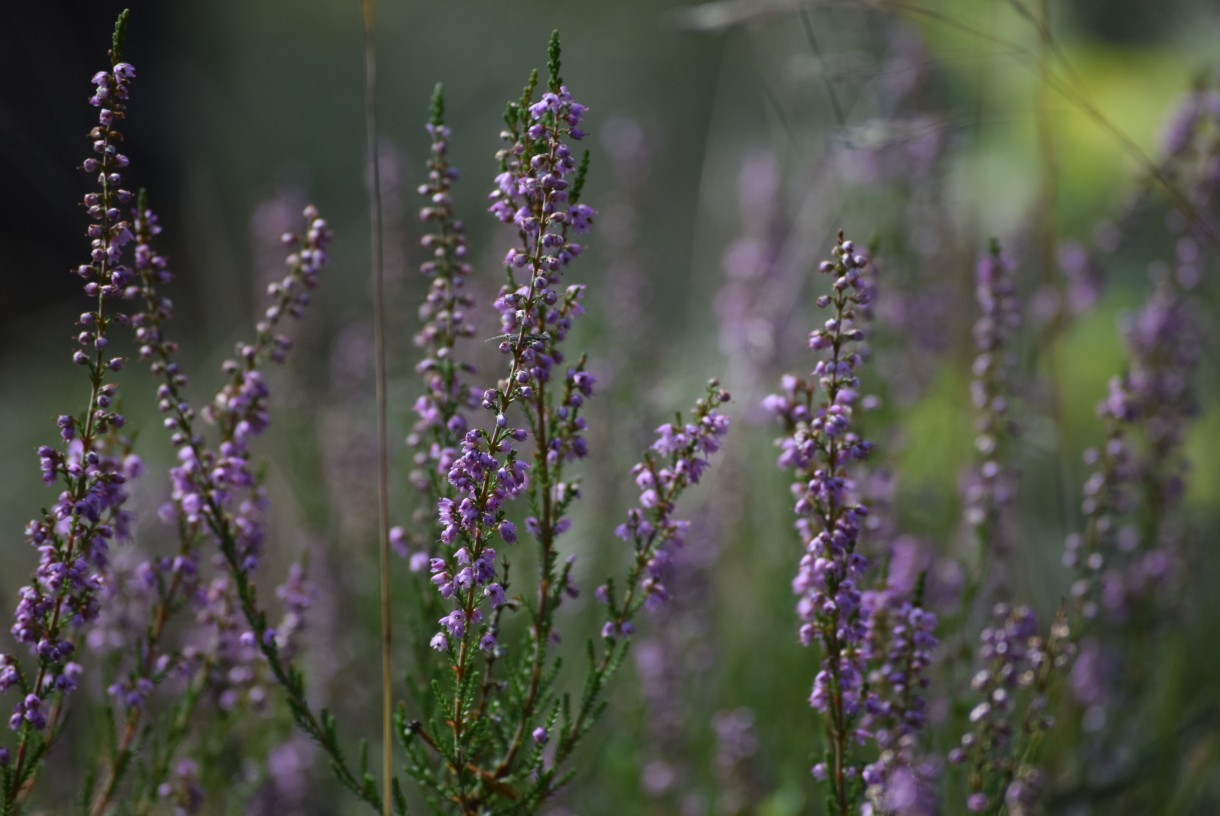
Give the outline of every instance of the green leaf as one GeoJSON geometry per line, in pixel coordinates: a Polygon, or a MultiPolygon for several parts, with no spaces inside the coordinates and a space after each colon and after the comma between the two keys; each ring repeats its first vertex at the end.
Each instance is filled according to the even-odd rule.
{"type": "Polygon", "coordinates": [[[548,48],[548,61],[547,65],[549,77],[549,87],[552,92],[557,92],[562,84],[562,80],[560,76],[561,56],[560,36],[558,31],[554,30],[551,35],[548,48]]]}
{"type": "Polygon", "coordinates": [[[570,198],[570,202],[574,205],[578,203],[585,183],[590,162],[590,151],[586,149],[583,153],[582,158],[573,182],[570,198]]]}
{"type": "Polygon", "coordinates": [[[125,48],[127,27],[130,16],[130,9],[124,9],[117,17],[112,39],[112,46],[110,56],[113,63],[117,63],[122,61],[125,48]]]}
{"type": "Polygon", "coordinates": [[[444,113],[444,106],[443,87],[442,83],[436,83],[430,102],[430,124],[436,127],[443,125],[444,113]]]}
{"type": "Polygon", "coordinates": [[[401,816],[406,816],[408,811],[407,807],[407,803],[399,781],[397,777],[391,779],[391,786],[394,802],[395,812],[401,816]]]}
{"type": "Polygon", "coordinates": [[[533,100],[533,96],[537,87],[538,79],[538,71],[532,70],[522,95],[517,111],[520,122],[525,122],[528,115],[527,111],[533,100]]]}

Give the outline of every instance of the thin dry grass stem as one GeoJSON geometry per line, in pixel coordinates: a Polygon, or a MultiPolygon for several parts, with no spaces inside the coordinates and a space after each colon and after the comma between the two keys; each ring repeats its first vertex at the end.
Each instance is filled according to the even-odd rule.
{"type": "Polygon", "coordinates": [[[371,259],[374,284],[374,326],[376,413],[378,459],[378,520],[383,714],[382,715],[382,811],[385,816],[390,816],[392,797],[392,774],[391,767],[393,702],[392,697],[392,646],[389,594],[389,532],[388,453],[384,281],[379,145],[377,135],[376,96],[376,57],[374,33],[374,0],[362,0],[361,6],[364,29],[364,52],[365,74],[364,102],[369,180],[369,206],[371,229],[371,259]]]}

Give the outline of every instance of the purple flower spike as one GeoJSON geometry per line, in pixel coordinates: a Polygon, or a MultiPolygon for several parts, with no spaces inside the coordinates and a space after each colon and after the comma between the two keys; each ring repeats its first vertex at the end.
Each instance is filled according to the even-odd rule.
{"type": "Polygon", "coordinates": [[[998,604],[993,611],[994,624],[981,631],[979,655],[984,665],[972,678],[971,685],[980,700],[968,714],[969,730],[949,756],[951,762],[969,767],[971,790],[965,803],[969,812],[982,812],[991,804],[985,790],[1006,790],[1023,802],[1036,792],[1037,771],[1028,763],[1027,754],[1031,743],[1054,723],[1047,711],[1047,694],[1050,681],[1055,674],[1063,672],[1074,650],[1062,612],[1051,625],[1049,636],[1040,634],[1033,614],[1029,609],[998,604]]]}
{"type": "Polygon", "coordinates": [[[857,550],[867,508],[859,501],[851,465],[866,456],[872,447],[851,429],[860,384],[857,372],[863,358],[861,344],[865,335],[861,325],[874,296],[866,275],[868,262],[840,232],[832,260],[821,263],[818,271],[831,278],[831,295],[819,298],[818,307],[831,310],[831,317],[809,335],[809,346],[818,357],[809,380],[784,377],[783,393],[770,396],[764,404],[781,420],[787,432],[777,443],[781,450],[779,465],[794,472],[793,494],[796,498],[797,528],[806,549],[792,586],[798,597],[799,636],[804,645],[818,644],[823,659],[808,702],[824,716],[827,739],[827,771],[836,807],[845,814],[853,801],[849,777],[860,772],[849,756],[849,745],[869,735],[879,721],[877,693],[865,684],[868,676],[870,609],[862,595],[861,580],[870,561],[857,550]]]}
{"type": "MultiPolygon", "coordinates": [[[[438,85],[432,101],[433,112],[427,130],[431,138],[431,155],[427,164],[428,176],[418,191],[425,200],[418,217],[429,229],[420,242],[429,255],[419,269],[431,282],[419,314],[425,323],[413,338],[425,357],[415,368],[423,381],[424,391],[413,404],[417,419],[406,442],[417,451],[411,481],[422,493],[434,499],[437,489],[447,500],[457,495],[447,489],[446,477],[454,463],[470,423],[468,412],[478,408],[479,396],[467,381],[476,370],[459,356],[459,341],[473,337],[476,329],[469,318],[475,302],[465,288],[471,271],[463,221],[458,220],[453,209],[452,186],[459,174],[447,157],[451,131],[443,122],[443,95],[438,85]]],[[[435,537],[422,532],[410,542],[410,548],[432,554],[435,537]]],[[[446,531],[441,540],[451,545],[458,528],[443,522],[446,531]]],[[[417,523],[414,527],[426,532],[429,526],[417,523]]]]}
{"type": "Polygon", "coordinates": [[[455,339],[474,334],[465,315],[473,303],[460,291],[469,272],[462,229],[450,209],[450,183],[456,175],[446,162],[448,131],[441,122],[442,97],[435,94],[430,132],[434,140],[428,180],[421,190],[430,200],[420,216],[435,228],[423,241],[434,256],[422,268],[434,281],[423,315],[428,322],[418,338],[429,354],[420,366],[428,391],[415,403],[419,419],[408,441],[419,449],[413,480],[436,501],[433,580],[449,614],[441,619],[449,640],[462,640],[458,659],[465,660],[475,644],[492,659],[496,656],[495,618],[504,608],[517,608],[506,596],[507,579],[497,581],[498,565],[493,535],[512,545],[525,532],[542,544],[545,594],[539,601],[535,622],[538,638],[549,640],[550,610],[569,594],[570,565],[559,575],[554,541],[571,526],[562,510],[579,495],[578,484],[563,481],[564,464],[588,454],[583,408],[594,392],[596,381],[582,358],[569,363],[560,347],[576,318],[583,314],[583,285],[560,285],[564,271],[582,251],[569,237],[589,227],[594,211],[579,201],[581,170],[568,142],[580,138],[585,107],[574,102],[568,89],[555,80],[541,99],[514,106],[503,136],[508,145],[497,154],[503,166],[490,197],[492,214],[514,229],[513,245],[503,256],[507,280],[493,303],[500,317],[499,347],[509,371],[496,387],[473,391],[464,381],[474,370],[456,361],[455,339]],[[510,503],[526,495],[537,507],[520,528],[506,517],[510,503]],[[465,412],[481,407],[490,414],[484,430],[465,412]],[[533,436],[532,457],[520,451],[533,436]],[[464,626],[452,625],[457,613],[464,626]]]}
{"type": "Polygon", "coordinates": [[[634,544],[638,567],[632,578],[633,587],[622,605],[616,604],[607,591],[598,591],[610,604],[611,619],[603,630],[603,637],[612,638],[627,634],[628,618],[635,613],[634,603],[654,611],[660,608],[669,596],[665,586],[666,568],[672,552],[683,545],[689,522],[674,517],[677,500],[688,487],[697,483],[710,464],[710,456],[719,449],[729,426],[729,420],[716,409],[731,398],[714,379],[709,385],[705,398],[699,400],[692,411],[693,421],[685,424],[669,423],[656,428],[657,440],[641,462],[634,466],[632,473],[640,490],[639,506],[628,510],[626,521],[615,530],[616,536],[634,544]]]}
{"type": "MultiPolygon", "coordinates": [[[[125,262],[135,236],[125,211],[133,193],[123,188],[123,169],[129,164],[118,127],[124,120],[134,68],[121,62],[95,74],[90,104],[99,109],[97,123],[89,133],[92,153],[81,168],[96,179],[97,188],[83,197],[90,242],[89,262],[74,269],[93,308],[80,315],[77,345],[70,359],[89,371],[91,384],[87,410],[79,416],[61,415],[56,422],[62,447],[43,446],[38,449],[39,468],[44,485],[62,484],[62,492],[49,510],[25,526],[26,540],[38,552],[39,562],[30,584],[20,589],[11,634],[28,648],[39,664],[24,701],[18,705],[11,722],[41,730],[58,714],[63,698],[76,689],[81,666],[69,659],[76,652],[77,636],[99,618],[110,559],[110,542],[128,536],[126,444],[116,436],[126,419],[114,410],[118,385],[107,378],[123,368],[123,358],[106,354],[112,328],[129,324],[128,316],[116,310],[117,302],[131,297],[134,272],[125,262]]],[[[16,682],[16,663],[10,656],[0,655],[4,685],[16,682]]],[[[20,753],[25,756],[27,745],[24,736],[20,753]]]]}
{"type": "Polygon", "coordinates": [[[973,328],[978,354],[973,365],[972,398],[978,414],[978,433],[975,442],[979,463],[967,492],[967,519],[971,525],[982,530],[981,535],[989,539],[998,509],[1009,502],[1013,491],[1011,475],[1003,460],[1004,450],[1014,431],[1009,403],[1013,392],[1011,380],[1015,363],[1012,347],[1013,334],[1021,323],[1013,279],[1013,263],[1001,254],[998,244],[993,242],[990,252],[978,264],[976,294],[981,313],[973,328]]]}

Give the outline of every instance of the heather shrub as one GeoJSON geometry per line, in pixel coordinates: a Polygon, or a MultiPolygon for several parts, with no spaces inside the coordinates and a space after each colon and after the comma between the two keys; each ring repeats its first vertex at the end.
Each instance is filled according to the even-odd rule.
{"type": "MultiPolygon", "coordinates": [[[[72,310],[55,322],[52,362],[12,388],[23,346],[2,359],[5,416],[53,411],[5,434],[24,526],[7,553],[0,595],[14,611],[0,664],[9,727],[0,736],[0,813],[203,813],[674,814],[1207,813],[1220,806],[1211,628],[1216,615],[1206,534],[1216,526],[1212,275],[1220,242],[1220,87],[1201,73],[1172,105],[1155,147],[1095,93],[1082,37],[1102,23],[1012,0],[993,25],[968,6],[701,4],[655,19],[673,55],[609,72],[600,64],[616,31],[649,54],[649,31],[608,12],[601,29],[570,8],[525,21],[503,9],[419,11],[499,35],[477,82],[438,57],[414,63],[401,85],[397,9],[374,26],[370,8],[325,18],[365,77],[303,113],[266,94],[253,104],[297,141],[317,140],[325,159],[305,172],[284,146],[250,216],[249,265],[226,250],[228,226],[198,215],[211,181],[196,175],[184,200],[157,168],[151,134],[169,68],[140,58],[141,10],[122,13],[79,107],[92,114],[82,152],[72,310]],[[698,145],[677,121],[692,100],[706,100],[698,145]],[[545,69],[513,75],[524,30],[545,69]],[[1115,157],[1103,180],[1081,143],[1115,157]]],[[[193,124],[184,136],[211,150],[222,137],[193,124]]]]}

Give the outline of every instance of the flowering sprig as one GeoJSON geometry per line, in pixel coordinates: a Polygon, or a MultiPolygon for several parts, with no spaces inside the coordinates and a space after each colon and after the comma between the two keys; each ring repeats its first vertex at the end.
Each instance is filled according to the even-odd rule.
{"type": "Polygon", "coordinates": [[[1064,670],[1075,649],[1062,610],[1050,627],[1049,636],[1040,635],[1033,613],[1026,607],[1013,608],[1001,603],[993,611],[995,623],[981,631],[979,655],[983,664],[970,683],[981,699],[969,713],[970,730],[961,737],[960,745],[949,753],[949,761],[968,768],[966,808],[969,813],[1029,813],[1039,797],[1042,775],[1030,758],[1040,736],[1055,724],[1048,701],[1055,680],[1064,670]]]}
{"type": "MultiPolygon", "coordinates": [[[[123,211],[133,195],[121,185],[128,157],[121,152],[123,137],[117,126],[124,118],[135,69],[121,59],[127,19],[125,11],[116,23],[109,68],[94,75],[90,104],[98,109],[97,125],[89,132],[94,156],[84,161],[81,169],[97,178],[98,190],[85,195],[84,203],[89,220],[90,261],[75,270],[96,307],[80,316],[79,348],[72,360],[89,371],[90,393],[85,412],[57,418],[63,449],[43,446],[38,451],[43,483],[49,486],[61,480],[65,486],[53,508],[26,526],[26,539],[40,554],[33,582],[20,590],[12,634],[29,648],[38,664],[31,677],[13,656],[0,655],[0,692],[16,687],[22,693],[8,725],[19,734],[15,757],[4,748],[0,770],[3,782],[0,800],[6,813],[17,812],[31,788],[36,770],[57,735],[66,696],[76,689],[82,668],[73,658],[79,640],[76,634],[98,617],[110,540],[127,535],[125,454],[114,434],[126,421],[114,408],[117,386],[108,376],[123,369],[124,358],[109,356],[110,327],[127,323],[127,317],[113,308],[113,302],[123,298],[133,273],[122,261],[123,250],[134,238],[123,211]]],[[[131,474],[138,470],[138,461],[132,460],[131,474]]]]}
{"type": "Polygon", "coordinates": [[[1100,762],[1112,773],[1139,775],[1141,762],[1119,750],[1115,740],[1141,715],[1157,662],[1154,655],[1167,623],[1182,615],[1187,533],[1181,510],[1187,467],[1184,440],[1191,419],[1198,411],[1194,383],[1202,343],[1188,290],[1197,276],[1194,240],[1184,237],[1177,244],[1177,270],[1154,267],[1155,286],[1148,300],[1123,328],[1128,348],[1128,370],[1110,381],[1108,394],[1096,409],[1106,431],[1104,443],[1085,453],[1093,472],[1084,485],[1084,529],[1067,537],[1064,564],[1075,569],[1071,610],[1074,626],[1082,633],[1081,654],[1072,673],[1072,689],[1081,708],[1083,729],[1090,734],[1088,764],[1100,762]],[[1121,683],[1104,666],[1124,666],[1121,683]]]}
{"type": "MultiPolygon", "coordinates": [[[[438,500],[456,495],[447,478],[469,424],[467,412],[478,408],[480,395],[466,381],[476,370],[459,357],[458,340],[473,337],[475,330],[468,317],[474,299],[464,290],[470,273],[464,224],[454,216],[451,187],[459,175],[448,159],[450,128],[444,124],[444,98],[440,84],[434,91],[427,130],[431,138],[431,156],[427,164],[428,180],[418,188],[427,203],[420,211],[420,220],[432,228],[421,240],[421,245],[432,254],[419,270],[432,281],[419,313],[425,322],[414,341],[426,354],[416,369],[423,379],[425,390],[412,407],[418,417],[406,442],[417,451],[412,479],[417,488],[430,499],[427,511],[431,515],[438,500]]],[[[428,552],[440,531],[420,517],[418,528],[434,531],[429,540],[413,542],[424,552],[428,552]]]]}
{"type": "MultiPolygon", "coordinates": [[[[165,424],[180,444],[179,465],[170,472],[174,487],[168,515],[180,524],[212,536],[229,575],[211,585],[217,596],[212,611],[200,610],[203,617],[221,625],[215,645],[217,660],[250,663],[260,654],[271,677],[284,689],[295,722],[326,750],[339,782],[377,809],[382,801],[369,775],[350,769],[339,744],[334,718],[325,710],[315,714],[306,699],[303,676],[287,661],[293,649],[287,635],[298,628],[308,594],[300,580],[290,579],[280,590],[288,610],[286,633],[272,627],[257,597],[252,575],[258,566],[263,535],[261,519],[265,501],[250,460],[249,443],[267,428],[269,391],[259,367],[267,358],[282,363],[292,342],[278,330],[285,315],[300,319],[326,260],[331,234],[327,223],[312,204],[304,209],[305,229],[302,234],[285,233],[281,240],[290,251],[286,258],[287,275],[267,287],[272,302],[257,325],[254,341],[238,344],[236,358],[224,362],[223,369],[230,379],[201,414],[219,429],[219,441],[215,448],[205,446],[193,427],[193,415],[183,401],[162,401],[162,407],[168,414],[165,424]]],[[[164,375],[171,395],[182,384],[170,363],[160,366],[154,362],[154,371],[164,375]]],[[[258,686],[243,682],[246,692],[261,696],[258,686]]]]}
{"type": "Polygon", "coordinates": [[[1132,457],[1127,425],[1137,420],[1139,414],[1126,377],[1113,377],[1108,386],[1108,396],[1098,405],[1097,412],[1106,429],[1105,442],[1085,452],[1085,460],[1094,469],[1084,484],[1082,505],[1085,518],[1084,531],[1069,535],[1065,542],[1064,565],[1076,571],[1078,576],[1072,587],[1073,609],[1076,616],[1090,621],[1098,616],[1098,598],[1101,588],[1100,576],[1106,564],[1107,553],[1119,552],[1118,542],[1122,518],[1135,507],[1134,484],[1138,481],[1137,466],[1132,457]]]}
{"type": "Polygon", "coordinates": [[[1104,444],[1085,453],[1094,471],[1084,486],[1084,532],[1067,537],[1065,563],[1079,571],[1073,590],[1077,613],[1086,620],[1095,620],[1104,606],[1105,619],[1126,620],[1133,604],[1164,593],[1149,593],[1151,587],[1162,589],[1177,556],[1174,509],[1183,499],[1186,463],[1183,447],[1188,421],[1198,412],[1193,381],[1201,346],[1197,323],[1185,290],[1193,283],[1196,248],[1190,237],[1178,241],[1178,269],[1172,274],[1162,269],[1147,303],[1124,326],[1129,353],[1128,371],[1110,381],[1108,395],[1096,408],[1107,430],[1104,444]]]}
{"type": "Polygon", "coordinates": [[[872,445],[852,431],[852,419],[859,392],[858,368],[863,357],[858,346],[864,339],[858,310],[869,306],[873,293],[862,273],[868,262],[840,232],[832,260],[821,263],[819,272],[833,277],[832,294],[819,296],[817,307],[833,309],[833,316],[810,335],[809,347],[820,355],[809,381],[787,376],[783,379],[784,393],[768,397],[764,405],[781,419],[788,434],[779,440],[779,465],[794,472],[793,494],[796,499],[797,529],[805,548],[792,589],[799,596],[800,640],[806,646],[818,643],[823,659],[808,702],[824,716],[826,759],[811,769],[816,778],[830,781],[829,808],[844,816],[854,808],[861,786],[860,769],[849,755],[851,743],[867,736],[859,731],[861,716],[874,705],[874,693],[866,686],[867,625],[860,582],[869,562],[857,547],[867,508],[854,499],[855,485],[849,466],[867,455],[872,445]]]}
{"type": "Polygon", "coordinates": [[[466,814],[482,813],[497,803],[527,813],[555,792],[567,777],[558,773],[604,706],[601,691],[626,652],[630,622],[640,609],[665,597],[661,581],[666,552],[678,544],[686,524],[671,517],[677,496],[700,479],[728,424],[715,409],[728,397],[713,383],[691,422],[664,425],[654,450],[636,470],[636,478],[652,485],[631,518],[652,520],[619,533],[636,544],[636,557],[625,597],[615,602],[608,587],[598,593],[612,608],[600,661],[591,647],[589,670],[579,708],[552,690],[558,668],[550,653],[556,641],[554,614],[565,599],[579,594],[573,580],[573,556],[562,560],[556,542],[572,525],[567,511],[581,493],[579,480],[567,478],[567,465],[587,455],[585,407],[597,384],[584,355],[569,363],[561,345],[583,310],[584,285],[561,286],[561,274],[583,250],[573,239],[589,228],[595,212],[579,200],[588,158],[577,164],[568,142],[581,139],[584,110],[559,78],[559,39],[552,37],[547,89],[536,102],[537,76],[532,76],[520,101],[509,106],[490,213],[515,229],[516,240],[504,259],[506,280],[493,304],[500,317],[499,352],[508,357],[507,376],[482,394],[481,407],[492,415],[486,427],[466,430],[437,499],[438,541],[430,565],[432,581],[446,607],[430,644],[448,658],[454,684],[447,700],[437,693],[444,724],[400,721],[413,776],[466,814]],[[513,594],[508,559],[497,552],[496,539],[511,547],[527,535],[537,543],[537,590],[513,594]],[[520,649],[499,640],[503,617],[524,610],[529,625],[520,649]],[[516,501],[526,500],[529,510],[520,529],[509,514],[516,501]]]}
{"type": "MultiPolygon", "coordinates": [[[[508,377],[483,395],[481,407],[496,414],[493,429],[467,431],[460,452],[450,466],[447,479],[457,495],[438,501],[438,517],[442,525],[441,540],[444,545],[465,544],[432,561],[433,580],[446,598],[457,590],[486,589],[488,582],[474,577],[494,575],[494,552],[485,553],[491,533],[511,544],[516,538],[516,526],[504,518],[503,505],[530,488],[530,469],[513,445],[533,436],[537,449],[534,477],[551,487],[551,468],[560,467],[564,458],[552,455],[570,438],[569,452],[585,450],[576,440],[579,403],[552,408],[546,396],[552,368],[564,361],[557,346],[565,337],[573,317],[582,313],[583,286],[570,286],[562,294],[556,290],[561,269],[580,253],[580,246],[568,240],[568,234],[587,230],[593,210],[574,201],[581,184],[567,179],[578,171],[565,138],[582,138],[579,123],[585,107],[573,102],[566,88],[558,83],[558,39],[552,38],[552,88],[539,103],[531,103],[535,80],[531,81],[521,104],[509,107],[508,128],[501,136],[512,145],[498,153],[503,168],[491,197],[491,210],[502,222],[515,224],[521,247],[510,249],[505,261],[508,280],[495,301],[505,335],[499,350],[511,358],[508,377]],[[522,406],[529,429],[509,426],[507,412],[515,403],[522,406]],[[514,275],[528,275],[527,282],[518,284],[514,275]]],[[[461,637],[477,611],[467,591],[457,615],[447,616],[443,624],[450,637],[461,637]]],[[[581,364],[567,376],[582,400],[591,393],[593,381],[581,364]]],[[[539,535],[548,527],[551,536],[558,521],[550,511],[551,496],[541,496],[544,517],[533,522],[539,535]]],[[[448,646],[444,631],[433,642],[438,648],[448,646]]],[[[485,630],[479,637],[481,646],[494,646],[494,640],[484,640],[485,630]]],[[[500,596],[488,588],[493,603],[500,596]]]]}
{"type": "MultiPolygon", "coordinates": [[[[170,470],[171,496],[160,515],[178,529],[178,551],[171,557],[154,557],[137,566],[125,587],[128,606],[146,606],[136,617],[147,622],[143,629],[127,633],[133,659],[125,674],[108,689],[122,714],[122,723],[90,811],[99,816],[110,808],[137,747],[147,697],[170,677],[181,677],[187,690],[175,702],[175,712],[154,756],[149,757],[134,797],[152,802],[173,764],[175,752],[189,732],[186,724],[205,689],[228,711],[242,701],[264,706],[266,672],[231,574],[201,581],[203,543],[233,538],[247,572],[255,568],[262,535],[258,517],[264,500],[249,463],[248,441],[266,428],[266,389],[255,366],[264,359],[282,360],[290,341],[274,332],[283,314],[299,315],[308,299],[303,290],[312,287],[329,238],[326,226],[311,207],[306,213],[309,232],[304,239],[288,234],[284,241],[295,248],[288,261],[292,269],[286,278],[270,288],[275,301],[257,327],[256,343],[238,347],[246,365],[226,364],[232,377],[203,414],[220,426],[220,443],[213,450],[196,424],[197,415],[184,394],[188,379],[175,360],[177,346],[166,331],[173,305],[160,288],[172,279],[166,259],[155,251],[152,240],[161,230],[142,193],[134,216],[136,281],[128,295],[142,299],[145,307],[132,318],[140,355],[160,382],[157,388],[158,408],[178,454],[178,464],[170,470]],[[161,643],[167,627],[180,611],[191,606],[199,632],[185,648],[161,643]]],[[[280,589],[288,607],[287,630],[271,634],[285,659],[292,648],[288,636],[301,627],[306,594],[301,576],[280,589]]],[[[123,597],[109,598],[117,613],[123,597]]],[[[113,634],[122,643],[123,631],[113,634]]]]}
{"type": "Polygon", "coordinates": [[[980,259],[977,269],[976,297],[981,313],[973,328],[978,353],[972,368],[971,397],[978,415],[975,445],[978,461],[966,490],[966,519],[975,530],[980,546],[996,547],[1003,540],[996,528],[998,512],[1011,500],[1013,491],[1011,466],[1004,460],[1015,430],[1011,415],[1012,378],[1014,365],[1013,336],[1020,323],[1019,306],[1014,287],[1012,260],[1001,253],[998,242],[993,241],[987,255],[980,259]]]}
{"type": "Polygon", "coordinates": [[[863,768],[861,778],[866,785],[865,794],[875,814],[924,812],[928,808],[919,806],[931,798],[937,767],[920,754],[918,739],[927,722],[926,690],[931,682],[928,674],[938,642],[935,633],[937,615],[924,608],[922,579],[912,593],[908,594],[893,586],[863,592],[862,611],[866,621],[864,657],[868,669],[867,684],[874,693],[860,721],[860,732],[871,734],[879,752],[877,759],[863,768]]]}
{"type": "MultiPolygon", "coordinates": [[[[238,572],[249,574],[257,567],[262,534],[260,517],[264,500],[252,467],[249,444],[268,427],[267,399],[270,394],[258,365],[266,358],[281,362],[292,342],[276,330],[284,314],[299,318],[309,301],[308,290],[315,287],[330,236],[326,223],[311,205],[304,212],[307,229],[305,236],[285,234],[282,239],[292,250],[287,258],[289,274],[267,288],[274,301],[257,325],[255,341],[237,345],[238,359],[227,361],[222,368],[230,377],[201,416],[219,428],[219,441],[213,450],[196,427],[196,413],[183,394],[188,380],[173,358],[177,346],[165,336],[164,325],[171,313],[170,301],[157,293],[155,285],[168,279],[164,260],[142,239],[157,232],[155,217],[146,209],[138,217],[142,240],[137,252],[146,307],[135,322],[141,355],[161,382],[157,388],[158,405],[177,451],[179,464],[170,469],[171,501],[161,512],[193,535],[208,533],[219,542],[222,552],[238,572]]],[[[198,568],[198,553],[184,535],[184,549],[172,567],[174,571],[193,575],[198,568]]]]}
{"type": "MultiPolygon", "coordinates": [[[[488,797],[502,796],[524,772],[517,763],[524,754],[527,770],[541,767],[541,743],[531,735],[548,728],[554,717],[539,717],[551,683],[545,672],[554,610],[570,588],[570,562],[561,570],[555,540],[571,525],[564,511],[579,494],[579,484],[563,480],[564,464],[587,453],[581,409],[596,383],[582,359],[568,368],[561,385],[554,380],[566,360],[559,347],[582,308],[583,285],[559,289],[562,271],[582,250],[570,237],[588,230],[594,211],[578,201],[585,164],[577,166],[567,142],[584,137],[580,127],[584,111],[559,79],[559,38],[551,37],[549,89],[535,102],[536,75],[532,77],[520,103],[510,105],[502,138],[509,145],[497,153],[502,167],[488,208],[499,220],[516,228],[516,243],[505,257],[506,281],[495,301],[503,332],[498,350],[509,358],[507,377],[481,395],[481,406],[493,415],[489,428],[467,430],[447,470],[447,486],[437,491],[438,544],[430,563],[432,581],[448,607],[430,644],[448,655],[454,670],[454,694],[445,714],[453,739],[453,751],[445,756],[449,776],[443,784],[465,812],[474,813],[488,797]],[[510,545],[518,539],[518,528],[506,515],[513,500],[527,496],[533,513],[524,524],[539,546],[539,592],[530,604],[530,643],[515,672],[520,679],[502,699],[490,677],[503,650],[498,641],[499,619],[506,607],[519,608],[525,601],[508,597],[508,564],[491,545],[495,537],[510,545]],[[498,734],[486,727],[489,716],[506,724],[498,734]],[[520,445],[532,440],[532,455],[520,445]]],[[[417,730],[427,744],[438,744],[433,731],[417,730]]]]}
{"type": "MultiPolygon", "coordinates": [[[[977,352],[972,366],[971,399],[975,412],[974,463],[966,474],[964,488],[964,517],[973,534],[975,553],[961,596],[957,623],[980,621],[997,598],[1005,596],[1010,571],[1007,527],[1003,511],[1011,503],[1017,482],[1016,469],[1011,460],[1017,432],[1011,405],[1016,392],[1013,381],[1016,357],[1013,345],[1020,322],[1020,306],[1013,279],[1014,261],[1001,251],[998,241],[992,239],[987,253],[979,259],[976,269],[975,292],[979,315],[972,328],[977,352]]],[[[955,624],[955,642],[947,651],[946,669],[950,675],[968,670],[973,641],[973,628],[955,624]]]]}
{"type": "Polygon", "coordinates": [[[711,380],[704,395],[691,410],[692,420],[662,424],[656,429],[657,439],[632,472],[640,492],[638,505],[627,512],[627,520],[616,528],[615,535],[633,545],[634,557],[621,597],[610,580],[598,588],[595,596],[608,606],[608,618],[602,628],[602,655],[594,664],[592,646],[590,653],[591,666],[579,709],[573,715],[565,704],[556,755],[557,765],[569,756],[604,708],[600,695],[625,656],[634,628],[634,621],[641,609],[658,609],[668,597],[663,581],[672,552],[682,546],[690,522],[674,517],[678,500],[690,486],[698,483],[710,465],[710,457],[720,449],[730,421],[716,409],[732,398],[716,380],[711,380]]]}
{"type": "MultiPolygon", "coordinates": [[[[208,662],[193,649],[164,648],[161,641],[170,622],[196,595],[199,584],[199,531],[180,524],[178,552],[173,556],[148,559],[107,587],[107,618],[113,618],[112,625],[96,639],[100,648],[129,652],[131,661],[124,675],[110,684],[107,691],[123,714],[118,734],[92,800],[90,813],[101,815],[111,807],[120,784],[135,753],[146,702],[156,687],[174,675],[186,678],[187,692],[177,700],[175,723],[189,716],[199,698],[208,662]]],[[[164,335],[164,325],[172,316],[172,302],[157,290],[172,279],[165,257],[156,252],[152,241],[161,231],[156,215],[148,207],[145,194],[141,192],[133,217],[135,279],[128,290],[128,297],[143,302],[143,310],[133,313],[131,322],[139,348],[138,355],[165,381],[157,388],[161,413],[176,414],[179,426],[188,427],[195,414],[181,393],[188,380],[172,360],[178,346],[164,335]]],[[[173,753],[186,734],[186,728],[172,728],[164,735],[163,762],[152,763],[167,774],[173,753]]],[[[152,796],[165,775],[151,776],[143,794],[152,796]]],[[[173,431],[173,444],[183,446],[186,440],[181,430],[173,431]]]]}
{"type": "MultiPolygon", "coordinates": [[[[135,665],[109,690],[125,713],[122,730],[90,812],[106,813],[134,751],[145,700],[155,687],[175,673],[187,677],[187,690],[178,701],[170,728],[149,761],[144,796],[155,798],[172,765],[175,750],[187,734],[192,709],[206,685],[225,708],[231,708],[240,696],[262,705],[260,652],[267,659],[272,673],[289,689],[295,715],[311,724],[321,743],[337,751],[326,715],[320,723],[305,707],[297,674],[283,664],[292,651],[291,636],[301,628],[309,593],[304,577],[296,573],[279,591],[289,612],[279,633],[269,627],[257,606],[250,578],[258,563],[263,497],[251,463],[249,443],[268,426],[267,388],[258,366],[266,359],[282,362],[292,342],[277,330],[284,316],[301,317],[325,259],[330,230],[312,206],[305,209],[306,229],[302,236],[286,234],[281,238],[290,249],[287,276],[268,287],[273,302],[257,325],[255,341],[238,345],[238,358],[224,364],[229,380],[201,415],[219,428],[219,442],[211,448],[196,425],[196,412],[184,394],[189,380],[174,358],[178,347],[167,335],[166,325],[172,315],[172,302],[158,289],[172,279],[165,260],[152,245],[161,228],[142,194],[134,215],[135,275],[125,294],[143,301],[144,308],[131,319],[140,355],[160,382],[157,389],[158,406],[178,455],[178,465],[170,469],[171,497],[160,515],[176,524],[180,536],[177,554],[145,561],[134,574],[145,590],[147,628],[138,635],[135,665]],[[193,605],[208,644],[178,650],[163,648],[161,640],[168,622],[187,604],[193,605]],[[201,586],[200,545],[209,538],[217,542],[232,572],[201,586]]],[[[349,772],[349,787],[361,788],[349,772]]]]}
{"type": "Polygon", "coordinates": [[[632,621],[642,607],[654,611],[660,608],[669,597],[665,586],[666,568],[674,551],[682,546],[690,522],[674,517],[677,500],[689,486],[697,484],[710,465],[710,457],[721,448],[730,420],[715,409],[731,398],[715,379],[709,383],[706,395],[692,408],[693,421],[667,423],[656,428],[657,439],[641,461],[632,468],[632,475],[640,492],[638,505],[628,511],[626,520],[615,529],[615,536],[633,545],[634,560],[623,598],[616,598],[609,582],[598,589],[597,596],[609,607],[609,616],[602,629],[602,637],[609,641],[627,638],[633,633],[632,621]]]}

